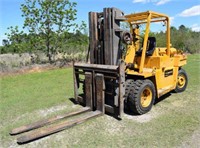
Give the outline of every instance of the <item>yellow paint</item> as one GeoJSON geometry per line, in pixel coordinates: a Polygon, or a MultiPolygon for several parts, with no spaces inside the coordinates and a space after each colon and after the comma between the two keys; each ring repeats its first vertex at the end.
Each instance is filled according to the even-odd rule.
{"type": "MultiPolygon", "coordinates": [[[[149,11],[146,12],[144,12],[127,15],[125,17],[128,19],[126,20],[130,25],[130,31],[133,35],[133,41],[131,45],[127,45],[127,50],[125,58],[125,63],[130,65],[131,63],[131,68],[126,68],[126,75],[140,76],[144,78],[150,79],[154,82],[157,94],[157,98],[164,94],[174,89],[177,84],[181,86],[185,83],[183,77],[178,77],[178,73],[179,67],[185,65],[187,60],[187,56],[171,46],[170,39],[170,25],[169,18],[167,15],[149,11]],[[154,22],[165,22],[166,26],[166,47],[156,47],[156,48],[152,56],[146,56],[146,52],[148,45],[148,40],[150,29],[150,24],[154,22]],[[146,28],[144,38],[142,50],[142,54],[137,56],[135,52],[139,50],[139,40],[136,40],[137,36],[140,36],[140,31],[137,25],[146,23],[146,28]],[[134,29],[132,26],[136,26],[134,29]]],[[[144,104],[145,107],[148,103],[144,104]]]]}
{"type": "Polygon", "coordinates": [[[177,83],[179,88],[183,88],[185,86],[186,80],[185,76],[183,75],[179,75],[178,78],[178,82],[177,83]]]}
{"type": "Polygon", "coordinates": [[[150,88],[148,87],[144,89],[141,95],[141,98],[140,99],[142,107],[148,107],[150,104],[152,100],[152,92],[150,88]]]}
{"type": "Polygon", "coordinates": [[[135,43],[134,41],[133,43],[135,47],[136,51],[138,51],[140,47],[140,40],[138,40],[140,39],[136,40],[138,36],[139,38],[140,33],[139,32],[139,28],[134,28],[133,31],[134,37],[133,38],[135,39],[135,43]]]}
{"type": "Polygon", "coordinates": [[[125,59],[126,63],[128,64],[129,63],[133,63],[134,62],[135,52],[135,48],[133,44],[132,45],[128,45],[127,48],[125,59]]]}
{"type": "Polygon", "coordinates": [[[140,63],[139,72],[140,73],[144,72],[143,71],[144,64],[147,48],[147,43],[150,29],[150,25],[151,13],[149,13],[147,18],[147,22],[146,27],[144,39],[143,46],[142,54],[140,63]]]}

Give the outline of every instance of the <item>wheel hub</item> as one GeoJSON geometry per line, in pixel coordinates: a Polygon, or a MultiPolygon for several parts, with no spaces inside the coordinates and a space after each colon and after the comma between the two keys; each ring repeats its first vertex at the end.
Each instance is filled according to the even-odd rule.
{"type": "Polygon", "coordinates": [[[151,92],[150,88],[145,88],[143,92],[142,91],[141,99],[141,103],[142,107],[147,107],[151,104],[152,98],[152,90],[151,92]]]}
{"type": "Polygon", "coordinates": [[[178,78],[178,87],[180,88],[184,87],[184,86],[186,82],[185,77],[183,75],[179,75],[178,78]]]}

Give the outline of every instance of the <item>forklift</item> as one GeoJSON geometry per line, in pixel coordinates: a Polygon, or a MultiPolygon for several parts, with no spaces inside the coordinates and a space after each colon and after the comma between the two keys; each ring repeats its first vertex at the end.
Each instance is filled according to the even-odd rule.
{"type": "Polygon", "coordinates": [[[120,10],[116,8],[104,8],[102,12],[89,12],[89,39],[88,62],[84,63],[73,63],[74,93],[74,100],[85,107],[75,112],[68,113],[40,121],[14,129],[10,132],[11,136],[29,131],[17,139],[17,143],[21,144],[29,142],[58,132],[83,122],[89,119],[108,113],[121,120],[125,107],[135,114],[141,115],[150,111],[156,99],[157,99],[171,91],[182,92],[186,89],[188,81],[187,74],[182,67],[187,63],[187,57],[183,52],[172,47],[170,40],[170,20],[167,15],[151,11],[130,14],[126,15],[120,10]],[[165,31],[166,35],[166,47],[157,47],[156,42],[157,39],[153,36],[150,36],[150,24],[163,21],[166,27],[165,31]],[[129,31],[125,30],[120,25],[125,22],[129,27],[129,31]],[[141,33],[140,25],[145,25],[145,32],[141,33]],[[67,119],[78,115],[82,115],[68,121],[67,119]],[[62,121],[57,124],[50,126],[48,126],[59,121],[62,121]],[[33,129],[41,128],[38,130],[33,130],[33,129]]]}

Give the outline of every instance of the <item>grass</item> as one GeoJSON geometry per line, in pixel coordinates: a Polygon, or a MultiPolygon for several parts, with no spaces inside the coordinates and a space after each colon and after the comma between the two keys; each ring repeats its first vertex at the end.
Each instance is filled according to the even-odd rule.
{"type": "MultiPolygon", "coordinates": [[[[136,116],[124,115],[123,120],[119,121],[107,115],[90,120],[85,123],[34,142],[19,147],[179,147],[178,146],[182,147],[184,142],[191,138],[194,132],[200,133],[200,102],[199,98],[200,94],[199,90],[200,74],[200,55],[189,55],[188,64],[183,68],[187,71],[189,79],[189,83],[185,92],[177,94],[175,93],[168,94],[167,97],[162,97],[163,100],[156,104],[149,113],[141,116],[136,116]]],[[[26,74],[13,76],[5,76],[1,78],[0,120],[0,147],[18,147],[16,143],[16,136],[11,136],[8,134],[10,130],[21,125],[30,123],[38,119],[44,118],[65,112],[75,110],[81,106],[79,106],[72,103],[69,98],[73,97],[73,90],[72,71],[71,67],[66,69],[61,69],[53,70],[37,73],[26,74]]],[[[196,143],[190,142],[189,147],[196,147],[196,143]]],[[[193,140],[197,142],[199,140],[195,139],[193,140]]]]}

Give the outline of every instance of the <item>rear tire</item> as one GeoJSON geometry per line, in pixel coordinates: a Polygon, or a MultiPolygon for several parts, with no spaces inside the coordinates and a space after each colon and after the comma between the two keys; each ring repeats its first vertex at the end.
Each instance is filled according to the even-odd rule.
{"type": "Polygon", "coordinates": [[[177,82],[176,87],[174,91],[177,93],[185,91],[186,88],[188,83],[188,78],[187,74],[184,69],[180,69],[178,72],[177,82]]]}
{"type": "Polygon", "coordinates": [[[134,80],[132,79],[127,79],[125,82],[126,86],[125,87],[125,94],[124,99],[125,97],[124,104],[124,109],[126,110],[130,110],[129,107],[128,102],[129,104],[128,99],[128,98],[131,88],[133,88],[134,84],[134,80]]]}
{"type": "Polygon", "coordinates": [[[127,100],[129,93],[134,84],[134,80],[132,79],[127,79],[125,82],[126,86],[125,87],[125,100],[127,100]]]}
{"type": "Polygon", "coordinates": [[[155,88],[153,83],[149,80],[136,80],[134,83],[133,87],[131,89],[128,97],[129,107],[131,111],[137,114],[144,114],[151,110],[152,107],[154,103],[155,99],[155,88]]]}

